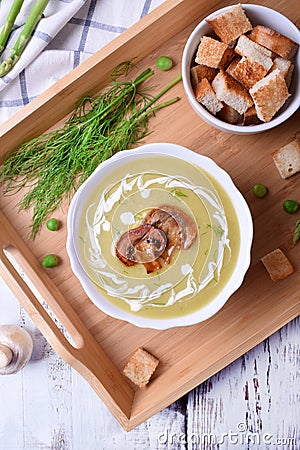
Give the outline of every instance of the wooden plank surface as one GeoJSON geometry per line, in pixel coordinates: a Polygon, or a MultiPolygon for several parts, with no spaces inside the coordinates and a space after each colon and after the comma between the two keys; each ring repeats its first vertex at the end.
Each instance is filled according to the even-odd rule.
{"type": "MultiPolygon", "coordinates": [[[[182,100],[175,105],[159,112],[151,125],[152,132],[146,142],[166,141],[183,145],[195,151],[211,157],[230,174],[248,202],[254,218],[255,234],[252,256],[252,264],[242,287],[230,300],[218,315],[202,324],[182,329],[159,332],[152,330],[141,330],[128,324],[119,322],[104,315],[88,300],[77,280],[73,277],[65,250],[67,204],[58,214],[64,228],[58,233],[46,239],[43,233],[33,242],[28,239],[27,233],[30,218],[28,214],[18,214],[12,205],[18,201],[18,196],[14,200],[1,198],[1,207],[20,235],[38,260],[51,249],[55,248],[63,263],[59,269],[46,271],[78,316],[99,343],[117,369],[121,370],[132,353],[139,346],[145,346],[163,362],[148,389],[135,395],[131,413],[130,427],[135,426],[188,391],[265,338],[299,313],[299,261],[296,248],[291,245],[290,238],[295,219],[282,213],[282,200],[291,195],[299,195],[299,176],[283,182],[280,178],[272,162],[271,152],[296,136],[299,130],[299,112],[285,124],[269,132],[253,136],[228,135],[210,127],[197,117],[185,99],[182,86],[177,84],[170,95],[179,95],[182,100]],[[261,256],[279,246],[287,252],[295,267],[296,273],[283,283],[272,284],[259,260],[261,256]],[[264,201],[256,201],[251,192],[252,185],[257,182],[265,182],[271,191],[264,201]],[[188,349],[183,343],[189,342],[188,349]]],[[[40,119],[45,103],[32,105],[14,118],[10,128],[3,127],[0,152],[13,149],[22,133],[35,133],[45,127],[54,110],[53,98],[65,105],[65,92],[56,91],[62,84],[56,86],[42,98],[48,100],[49,114],[40,119]],[[38,123],[33,119],[40,117],[38,123]]],[[[179,33],[180,21],[177,17],[175,27],[176,37],[171,39],[154,49],[139,64],[138,71],[153,65],[157,55],[168,52],[176,63],[174,69],[154,79],[157,91],[178,74],[182,50],[187,37],[196,21],[179,33]]],[[[99,61],[93,59],[91,71],[85,65],[77,82],[71,76],[63,80],[72,91],[76,83],[76,92],[70,101],[75,101],[80,92],[84,94],[89,81],[94,78],[94,70],[99,70],[99,61]]],[[[298,20],[296,2],[278,1],[277,9],[298,20]]],[[[103,82],[111,65],[111,57],[106,56],[107,48],[102,55],[105,66],[103,82]]],[[[132,43],[122,42],[121,48],[133,52],[132,43]]],[[[204,2],[200,2],[198,22],[204,14],[204,2]]],[[[163,24],[158,18],[153,24],[152,31],[158,30],[157,26],[163,24]]],[[[59,120],[67,111],[63,108],[57,110],[59,120]]],[[[142,27],[139,32],[145,33],[149,42],[149,33],[142,27]]],[[[261,3],[272,7],[272,1],[266,0],[261,3]]],[[[187,1],[185,5],[196,7],[195,2],[187,1]]],[[[171,36],[171,26],[166,36],[171,36]]],[[[36,267],[37,274],[43,269],[36,267]]],[[[178,0],[175,5],[184,4],[178,0]]],[[[209,5],[212,10],[215,3],[209,5]]]]}

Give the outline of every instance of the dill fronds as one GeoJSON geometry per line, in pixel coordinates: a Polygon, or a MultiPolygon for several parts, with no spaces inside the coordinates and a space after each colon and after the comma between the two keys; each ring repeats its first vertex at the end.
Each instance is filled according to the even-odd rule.
{"type": "Polygon", "coordinates": [[[140,142],[148,133],[148,119],[157,110],[175,102],[180,99],[176,97],[166,102],[154,105],[160,97],[182,79],[180,75],[156,96],[152,96],[140,85],[155,73],[150,69],[146,69],[132,81],[120,81],[119,77],[127,73],[132,66],[132,62],[125,62],[118,66],[112,74],[112,83],[96,97],[84,97],[62,128],[49,132],[24,143],[15,153],[7,156],[0,170],[0,177],[3,183],[5,195],[13,194],[24,187],[28,188],[18,205],[21,211],[33,207],[33,214],[31,228],[31,237],[34,238],[49,215],[58,208],[65,199],[69,199],[77,188],[90,176],[100,163],[106,160],[116,153],[124,149],[128,149],[140,142]]]}

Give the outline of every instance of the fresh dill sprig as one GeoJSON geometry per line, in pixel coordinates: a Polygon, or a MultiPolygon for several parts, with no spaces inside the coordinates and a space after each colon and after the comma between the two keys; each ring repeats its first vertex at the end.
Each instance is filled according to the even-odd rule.
{"type": "Polygon", "coordinates": [[[170,191],[170,195],[171,195],[175,197],[188,197],[188,195],[182,192],[180,189],[175,188],[170,191]]]}
{"type": "Polygon", "coordinates": [[[49,215],[58,208],[65,199],[69,199],[76,189],[90,176],[100,163],[106,160],[116,153],[124,149],[128,149],[139,143],[148,133],[148,121],[155,111],[179,100],[178,96],[163,103],[155,104],[165,93],[181,80],[181,74],[160,92],[155,96],[151,96],[141,84],[154,74],[153,70],[147,68],[132,81],[119,80],[119,76],[126,75],[134,64],[130,62],[124,62],[117,67],[112,74],[112,83],[96,97],[84,97],[69,118],[61,128],[42,135],[24,143],[15,153],[7,156],[0,170],[0,175],[6,195],[15,193],[24,187],[28,188],[18,205],[21,211],[33,207],[33,214],[31,228],[31,237],[34,238],[49,215]]]}
{"type": "Polygon", "coordinates": [[[223,234],[224,236],[224,231],[220,225],[215,225],[207,224],[206,228],[208,228],[212,229],[214,233],[215,233],[217,237],[222,238],[223,234]]]}
{"type": "Polygon", "coordinates": [[[137,212],[134,216],[134,218],[133,216],[135,222],[141,222],[144,218],[143,214],[141,212],[137,212]]]}

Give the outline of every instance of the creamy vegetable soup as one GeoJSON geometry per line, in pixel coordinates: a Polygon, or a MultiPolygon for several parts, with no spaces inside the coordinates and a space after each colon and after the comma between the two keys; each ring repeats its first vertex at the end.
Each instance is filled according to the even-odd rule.
{"type": "Polygon", "coordinates": [[[131,161],[127,164],[122,164],[99,182],[84,207],[79,226],[79,259],[86,273],[102,295],[118,307],[128,312],[149,318],[162,319],[176,317],[194,312],[212,300],[222,289],[230,278],[237,260],[240,243],[240,233],[238,221],[231,200],[215,179],[199,167],[175,157],[148,155],[131,161]]]}

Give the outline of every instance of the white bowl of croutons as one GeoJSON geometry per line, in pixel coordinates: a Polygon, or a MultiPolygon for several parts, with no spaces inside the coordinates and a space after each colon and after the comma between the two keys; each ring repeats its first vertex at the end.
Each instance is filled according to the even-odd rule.
{"type": "Polygon", "coordinates": [[[223,131],[240,134],[251,134],[266,131],[286,121],[300,107],[300,52],[298,48],[300,43],[300,31],[287,17],[272,9],[263,6],[251,4],[239,4],[229,6],[214,12],[199,23],[188,39],[184,49],[182,61],[182,75],[185,92],[190,103],[196,113],[209,124],[223,131]]]}

